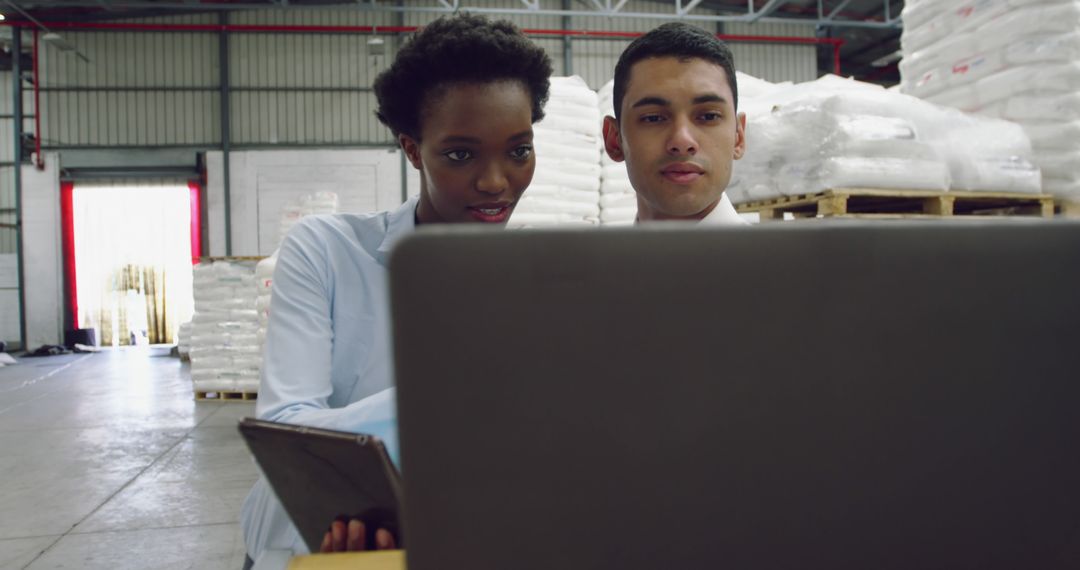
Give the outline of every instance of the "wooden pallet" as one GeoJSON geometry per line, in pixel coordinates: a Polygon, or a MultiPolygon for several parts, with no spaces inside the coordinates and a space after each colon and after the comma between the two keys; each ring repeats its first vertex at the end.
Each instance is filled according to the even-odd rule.
{"type": "Polygon", "coordinates": [[[828,190],[815,194],[806,194],[745,203],[737,206],[738,212],[759,212],[762,222],[783,220],[786,213],[796,218],[835,217],[878,219],[899,218],[936,218],[952,216],[1019,216],[1054,217],[1055,207],[1053,196],[1043,194],[1003,193],[990,192],[895,190],[851,188],[828,190]]]}
{"type": "Polygon", "coordinates": [[[253,392],[208,391],[195,391],[195,401],[233,401],[238,402],[253,401],[257,399],[257,393],[253,392]]]}
{"type": "Polygon", "coordinates": [[[1063,200],[1059,200],[1055,202],[1055,212],[1058,216],[1068,218],[1080,218],[1080,202],[1063,200]]]}

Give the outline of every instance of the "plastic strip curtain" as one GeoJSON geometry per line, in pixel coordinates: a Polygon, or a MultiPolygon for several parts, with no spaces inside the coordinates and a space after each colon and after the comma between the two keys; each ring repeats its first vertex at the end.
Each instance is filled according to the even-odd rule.
{"type": "Polygon", "coordinates": [[[96,327],[102,345],[154,344],[175,342],[178,326],[193,316],[191,226],[191,193],[188,185],[145,185],[101,186],[76,184],[72,194],[77,307],[80,327],[96,327]]]}

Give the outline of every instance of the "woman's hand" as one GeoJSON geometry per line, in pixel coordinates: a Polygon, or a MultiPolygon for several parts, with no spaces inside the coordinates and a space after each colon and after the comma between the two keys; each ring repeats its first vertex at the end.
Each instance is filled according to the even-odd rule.
{"type": "Polygon", "coordinates": [[[396,542],[392,534],[385,529],[378,529],[375,534],[374,545],[369,547],[366,543],[366,529],[364,523],[358,519],[352,519],[347,522],[343,520],[336,520],[332,523],[329,531],[325,534],[320,549],[322,553],[371,550],[388,550],[396,548],[396,542]]]}

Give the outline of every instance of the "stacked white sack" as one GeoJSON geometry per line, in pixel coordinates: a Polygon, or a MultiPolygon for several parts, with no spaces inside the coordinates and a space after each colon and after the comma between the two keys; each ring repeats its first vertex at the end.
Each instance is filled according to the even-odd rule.
{"type": "Polygon", "coordinates": [[[948,167],[935,149],[921,140],[909,114],[890,107],[903,106],[896,98],[904,97],[875,86],[828,76],[820,79],[771,92],[740,104],[747,116],[747,148],[744,157],[735,163],[733,200],[760,200],[841,188],[872,188],[946,190],[950,187],[948,167]]]}
{"type": "MultiPolygon", "coordinates": [[[[771,175],[761,170],[759,165],[737,161],[733,165],[731,178],[725,192],[733,203],[739,204],[758,199],[751,196],[776,196],[775,184],[771,175]],[[765,187],[758,188],[758,184],[765,187]]],[[[792,86],[791,81],[777,84],[736,71],[738,90],[738,112],[746,114],[749,119],[756,121],[771,112],[769,97],[792,86]]],[[[753,153],[755,159],[764,159],[766,150],[753,153]]]]}
{"type": "Polygon", "coordinates": [[[177,338],[177,352],[180,357],[185,359],[189,357],[190,351],[191,321],[183,323],[178,327],[177,338]]]}
{"type": "Polygon", "coordinates": [[[534,126],[534,148],[536,155],[536,170],[531,184],[519,202],[507,226],[509,227],[592,226],[599,222],[600,209],[599,205],[600,169],[599,154],[601,146],[600,123],[597,96],[580,77],[552,77],[550,97],[545,109],[545,118],[534,126]]]}
{"type": "Polygon", "coordinates": [[[1020,124],[1030,138],[1033,151],[1032,159],[1042,170],[1042,191],[1080,200],[1080,88],[1080,2],[1064,0],[923,0],[905,5],[902,42],[903,60],[900,65],[904,92],[936,102],[991,117],[1006,119],[1020,124]]]}
{"type": "Polygon", "coordinates": [[[265,343],[266,332],[269,316],[272,288],[273,276],[278,256],[278,249],[272,255],[259,261],[255,268],[254,280],[256,293],[256,309],[258,316],[259,325],[257,333],[257,342],[260,354],[265,343]]]}
{"type": "Polygon", "coordinates": [[[733,201],[742,202],[842,188],[1040,192],[1039,170],[1031,163],[1030,143],[1020,128],[1006,121],[974,116],[865,83],[826,76],[814,81],[776,90],[739,104],[747,114],[747,150],[743,160],[735,162],[733,201]]]}
{"type": "Polygon", "coordinates": [[[257,392],[261,359],[257,339],[258,315],[255,309],[256,291],[254,284],[254,263],[217,261],[212,263],[200,263],[194,267],[194,289],[195,311],[191,326],[190,348],[191,374],[195,391],[257,392]]]}
{"type": "MultiPolygon", "coordinates": [[[[637,214],[637,206],[636,195],[630,182],[624,162],[615,162],[601,149],[600,163],[602,168],[600,184],[600,220],[602,225],[630,225],[635,221],[637,214]]],[[[598,93],[601,128],[604,115],[614,117],[613,96],[614,79],[601,87],[598,93]]]]}

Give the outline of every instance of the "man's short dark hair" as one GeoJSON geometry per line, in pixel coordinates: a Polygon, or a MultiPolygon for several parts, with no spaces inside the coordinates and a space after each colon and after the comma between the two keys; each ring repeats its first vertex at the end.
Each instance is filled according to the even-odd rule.
{"type": "Polygon", "coordinates": [[[546,52],[523,35],[517,27],[506,21],[490,21],[480,16],[464,13],[453,16],[441,18],[429,24],[411,38],[400,50],[391,66],[377,77],[373,87],[378,101],[377,118],[396,135],[403,133],[419,141],[424,104],[439,90],[453,84],[468,83],[485,83],[503,80],[520,81],[527,89],[532,99],[532,122],[537,122],[544,117],[543,108],[549,94],[552,65],[546,52]]]}
{"type": "Polygon", "coordinates": [[[620,118],[621,106],[627,88],[632,66],[639,61],[650,58],[671,57],[686,60],[697,58],[716,64],[723,68],[733,95],[733,106],[737,110],[738,96],[733,54],[727,44],[712,34],[700,28],[679,22],[673,22],[664,24],[637,38],[622,53],[615,68],[613,98],[615,117],[620,118]]]}

